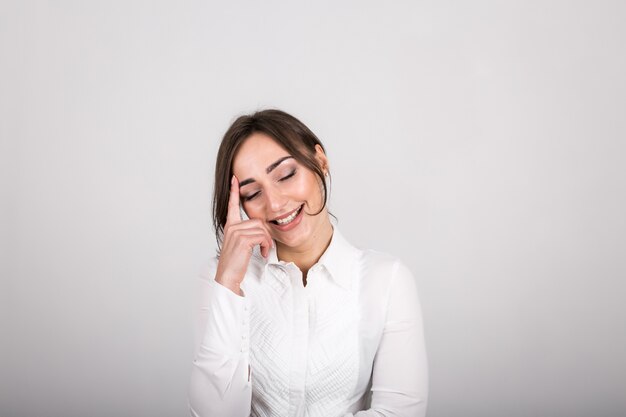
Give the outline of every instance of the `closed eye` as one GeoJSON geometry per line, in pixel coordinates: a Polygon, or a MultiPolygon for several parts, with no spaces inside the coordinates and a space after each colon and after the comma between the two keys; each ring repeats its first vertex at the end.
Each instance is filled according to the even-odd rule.
{"type": "Polygon", "coordinates": [[[245,202],[252,200],[257,197],[260,193],[260,191],[258,191],[248,196],[241,196],[242,201],[245,202]]]}
{"type": "Polygon", "coordinates": [[[293,170],[293,171],[284,177],[279,179],[279,181],[283,181],[287,180],[291,178],[295,175],[296,171],[296,169],[293,170]]]}
{"type": "MultiPolygon", "coordinates": [[[[261,192],[260,190],[248,196],[241,196],[242,203],[243,202],[247,202],[252,200],[256,198],[261,192]]],[[[294,169],[294,170],[284,177],[280,178],[278,181],[280,182],[288,180],[293,177],[296,173],[298,169],[294,169]]]]}

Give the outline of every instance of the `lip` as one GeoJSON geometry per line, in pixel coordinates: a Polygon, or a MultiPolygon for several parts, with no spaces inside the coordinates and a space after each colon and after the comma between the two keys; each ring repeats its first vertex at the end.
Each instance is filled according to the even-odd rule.
{"type": "Polygon", "coordinates": [[[302,205],[283,215],[270,220],[270,222],[274,221],[281,220],[288,217],[294,212],[298,210],[302,205]]]}
{"type": "MultiPolygon", "coordinates": [[[[293,221],[286,225],[282,225],[276,224],[270,221],[269,224],[274,228],[282,232],[288,231],[294,228],[301,222],[303,216],[304,208],[302,204],[300,211],[293,221]]],[[[272,220],[282,219],[287,217],[300,208],[297,208],[284,215],[272,220]]]]}

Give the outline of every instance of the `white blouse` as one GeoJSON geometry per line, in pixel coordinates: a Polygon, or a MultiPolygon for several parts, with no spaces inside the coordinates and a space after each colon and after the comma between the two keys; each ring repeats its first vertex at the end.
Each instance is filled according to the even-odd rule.
{"type": "Polygon", "coordinates": [[[294,263],[279,262],[274,248],[266,260],[255,250],[242,286],[243,298],[213,280],[218,260],[216,258],[201,276],[201,303],[197,318],[198,341],[192,368],[189,398],[190,415],[197,417],[286,417],[314,417],[425,416],[428,390],[428,374],[421,313],[414,276],[398,259],[375,251],[357,249],[345,240],[335,226],[331,243],[317,264],[310,269],[304,287],[301,272],[294,263]]]}

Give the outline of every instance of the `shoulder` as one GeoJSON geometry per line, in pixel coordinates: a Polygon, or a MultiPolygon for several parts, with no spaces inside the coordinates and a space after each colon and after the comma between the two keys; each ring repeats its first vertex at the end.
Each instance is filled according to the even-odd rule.
{"type": "Polygon", "coordinates": [[[399,260],[397,257],[390,254],[371,249],[361,249],[360,252],[361,263],[362,263],[364,267],[368,267],[377,270],[383,269],[384,270],[389,270],[390,268],[394,268],[394,266],[399,260]]]}
{"type": "Polygon", "coordinates": [[[406,278],[407,275],[412,275],[409,269],[398,257],[382,252],[370,249],[365,250],[361,250],[359,266],[361,275],[369,280],[374,280],[379,281],[390,282],[394,280],[406,278]]]}
{"type": "Polygon", "coordinates": [[[361,270],[361,295],[371,308],[379,307],[378,311],[384,311],[387,320],[421,321],[421,309],[416,279],[408,266],[396,256],[372,250],[367,250],[362,253],[361,270]]]}
{"type": "Polygon", "coordinates": [[[334,267],[338,270],[348,271],[357,276],[362,288],[372,287],[376,290],[383,291],[399,279],[414,281],[413,277],[408,267],[396,256],[377,250],[357,247],[349,243],[336,229],[337,243],[334,236],[331,245],[336,242],[337,251],[340,255],[329,259],[334,264],[343,264],[342,267],[334,267]]]}
{"type": "Polygon", "coordinates": [[[403,295],[416,294],[417,290],[416,281],[415,277],[408,266],[402,260],[396,256],[374,250],[369,249],[361,251],[359,266],[359,275],[362,290],[386,298],[393,298],[403,295]]]}

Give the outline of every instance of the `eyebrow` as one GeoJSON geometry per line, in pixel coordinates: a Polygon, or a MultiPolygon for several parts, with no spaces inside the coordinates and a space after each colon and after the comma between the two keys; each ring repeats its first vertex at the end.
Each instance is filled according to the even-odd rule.
{"type": "MultiPolygon", "coordinates": [[[[290,155],[281,158],[276,161],[268,166],[266,169],[266,173],[269,174],[283,162],[288,159],[290,159],[294,157],[290,155]]],[[[252,178],[248,178],[239,182],[239,186],[240,188],[251,183],[256,182],[256,180],[252,178]]]]}

